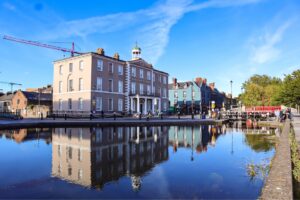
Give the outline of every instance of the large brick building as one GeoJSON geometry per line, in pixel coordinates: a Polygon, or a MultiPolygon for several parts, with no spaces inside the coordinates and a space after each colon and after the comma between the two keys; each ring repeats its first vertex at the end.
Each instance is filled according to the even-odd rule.
{"type": "Polygon", "coordinates": [[[141,58],[141,49],[136,46],[132,50],[132,60],[128,61],[121,60],[117,53],[112,57],[105,55],[104,50],[100,48],[96,52],[84,53],[84,54],[55,61],[54,66],[53,97],[53,111],[92,111],[141,113],[145,114],[149,111],[153,113],[168,110],[168,74],[164,72],[154,69],[153,66],[141,58]]]}

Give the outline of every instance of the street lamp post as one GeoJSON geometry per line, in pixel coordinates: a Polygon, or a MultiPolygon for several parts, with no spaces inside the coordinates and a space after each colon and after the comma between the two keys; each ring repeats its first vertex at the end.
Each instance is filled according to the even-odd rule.
{"type": "Polygon", "coordinates": [[[232,85],[233,81],[231,80],[230,79],[231,92],[231,96],[230,105],[230,109],[232,109],[232,100],[233,96],[232,91],[232,85]]]}

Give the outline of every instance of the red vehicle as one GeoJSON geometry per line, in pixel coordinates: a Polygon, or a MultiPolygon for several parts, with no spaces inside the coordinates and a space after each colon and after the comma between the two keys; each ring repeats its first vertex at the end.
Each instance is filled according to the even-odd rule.
{"type": "Polygon", "coordinates": [[[250,107],[246,107],[245,110],[247,112],[261,112],[265,113],[270,112],[268,113],[273,113],[277,110],[281,110],[281,106],[248,106],[250,107]]]}

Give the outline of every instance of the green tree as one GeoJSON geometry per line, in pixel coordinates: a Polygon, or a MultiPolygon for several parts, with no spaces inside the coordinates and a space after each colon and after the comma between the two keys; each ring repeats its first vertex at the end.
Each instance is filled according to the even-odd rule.
{"type": "Polygon", "coordinates": [[[241,99],[244,105],[249,106],[257,106],[272,105],[276,105],[280,104],[280,102],[279,95],[281,91],[281,87],[282,83],[281,79],[275,77],[271,77],[266,75],[254,75],[248,79],[243,85],[245,92],[241,95],[241,99]]]}
{"type": "Polygon", "coordinates": [[[300,105],[300,70],[295,70],[297,71],[292,72],[292,74],[286,75],[284,79],[283,84],[281,88],[280,94],[279,98],[278,98],[281,103],[287,106],[295,107],[295,105],[300,105]]]}

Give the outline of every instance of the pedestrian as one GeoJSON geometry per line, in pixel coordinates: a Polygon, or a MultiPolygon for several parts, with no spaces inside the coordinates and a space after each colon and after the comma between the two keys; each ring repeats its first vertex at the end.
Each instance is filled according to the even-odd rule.
{"type": "Polygon", "coordinates": [[[178,114],[178,119],[180,119],[180,112],[178,110],[177,116],[178,114]]]}
{"type": "Polygon", "coordinates": [[[113,115],[114,120],[116,120],[116,112],[114,112],[113,115]]]}
{"type": "Polygon", "coordinates": [[[93,112],[91,110],[90,116],[90,120],[92,120],[93,116],[93,112]]]}

